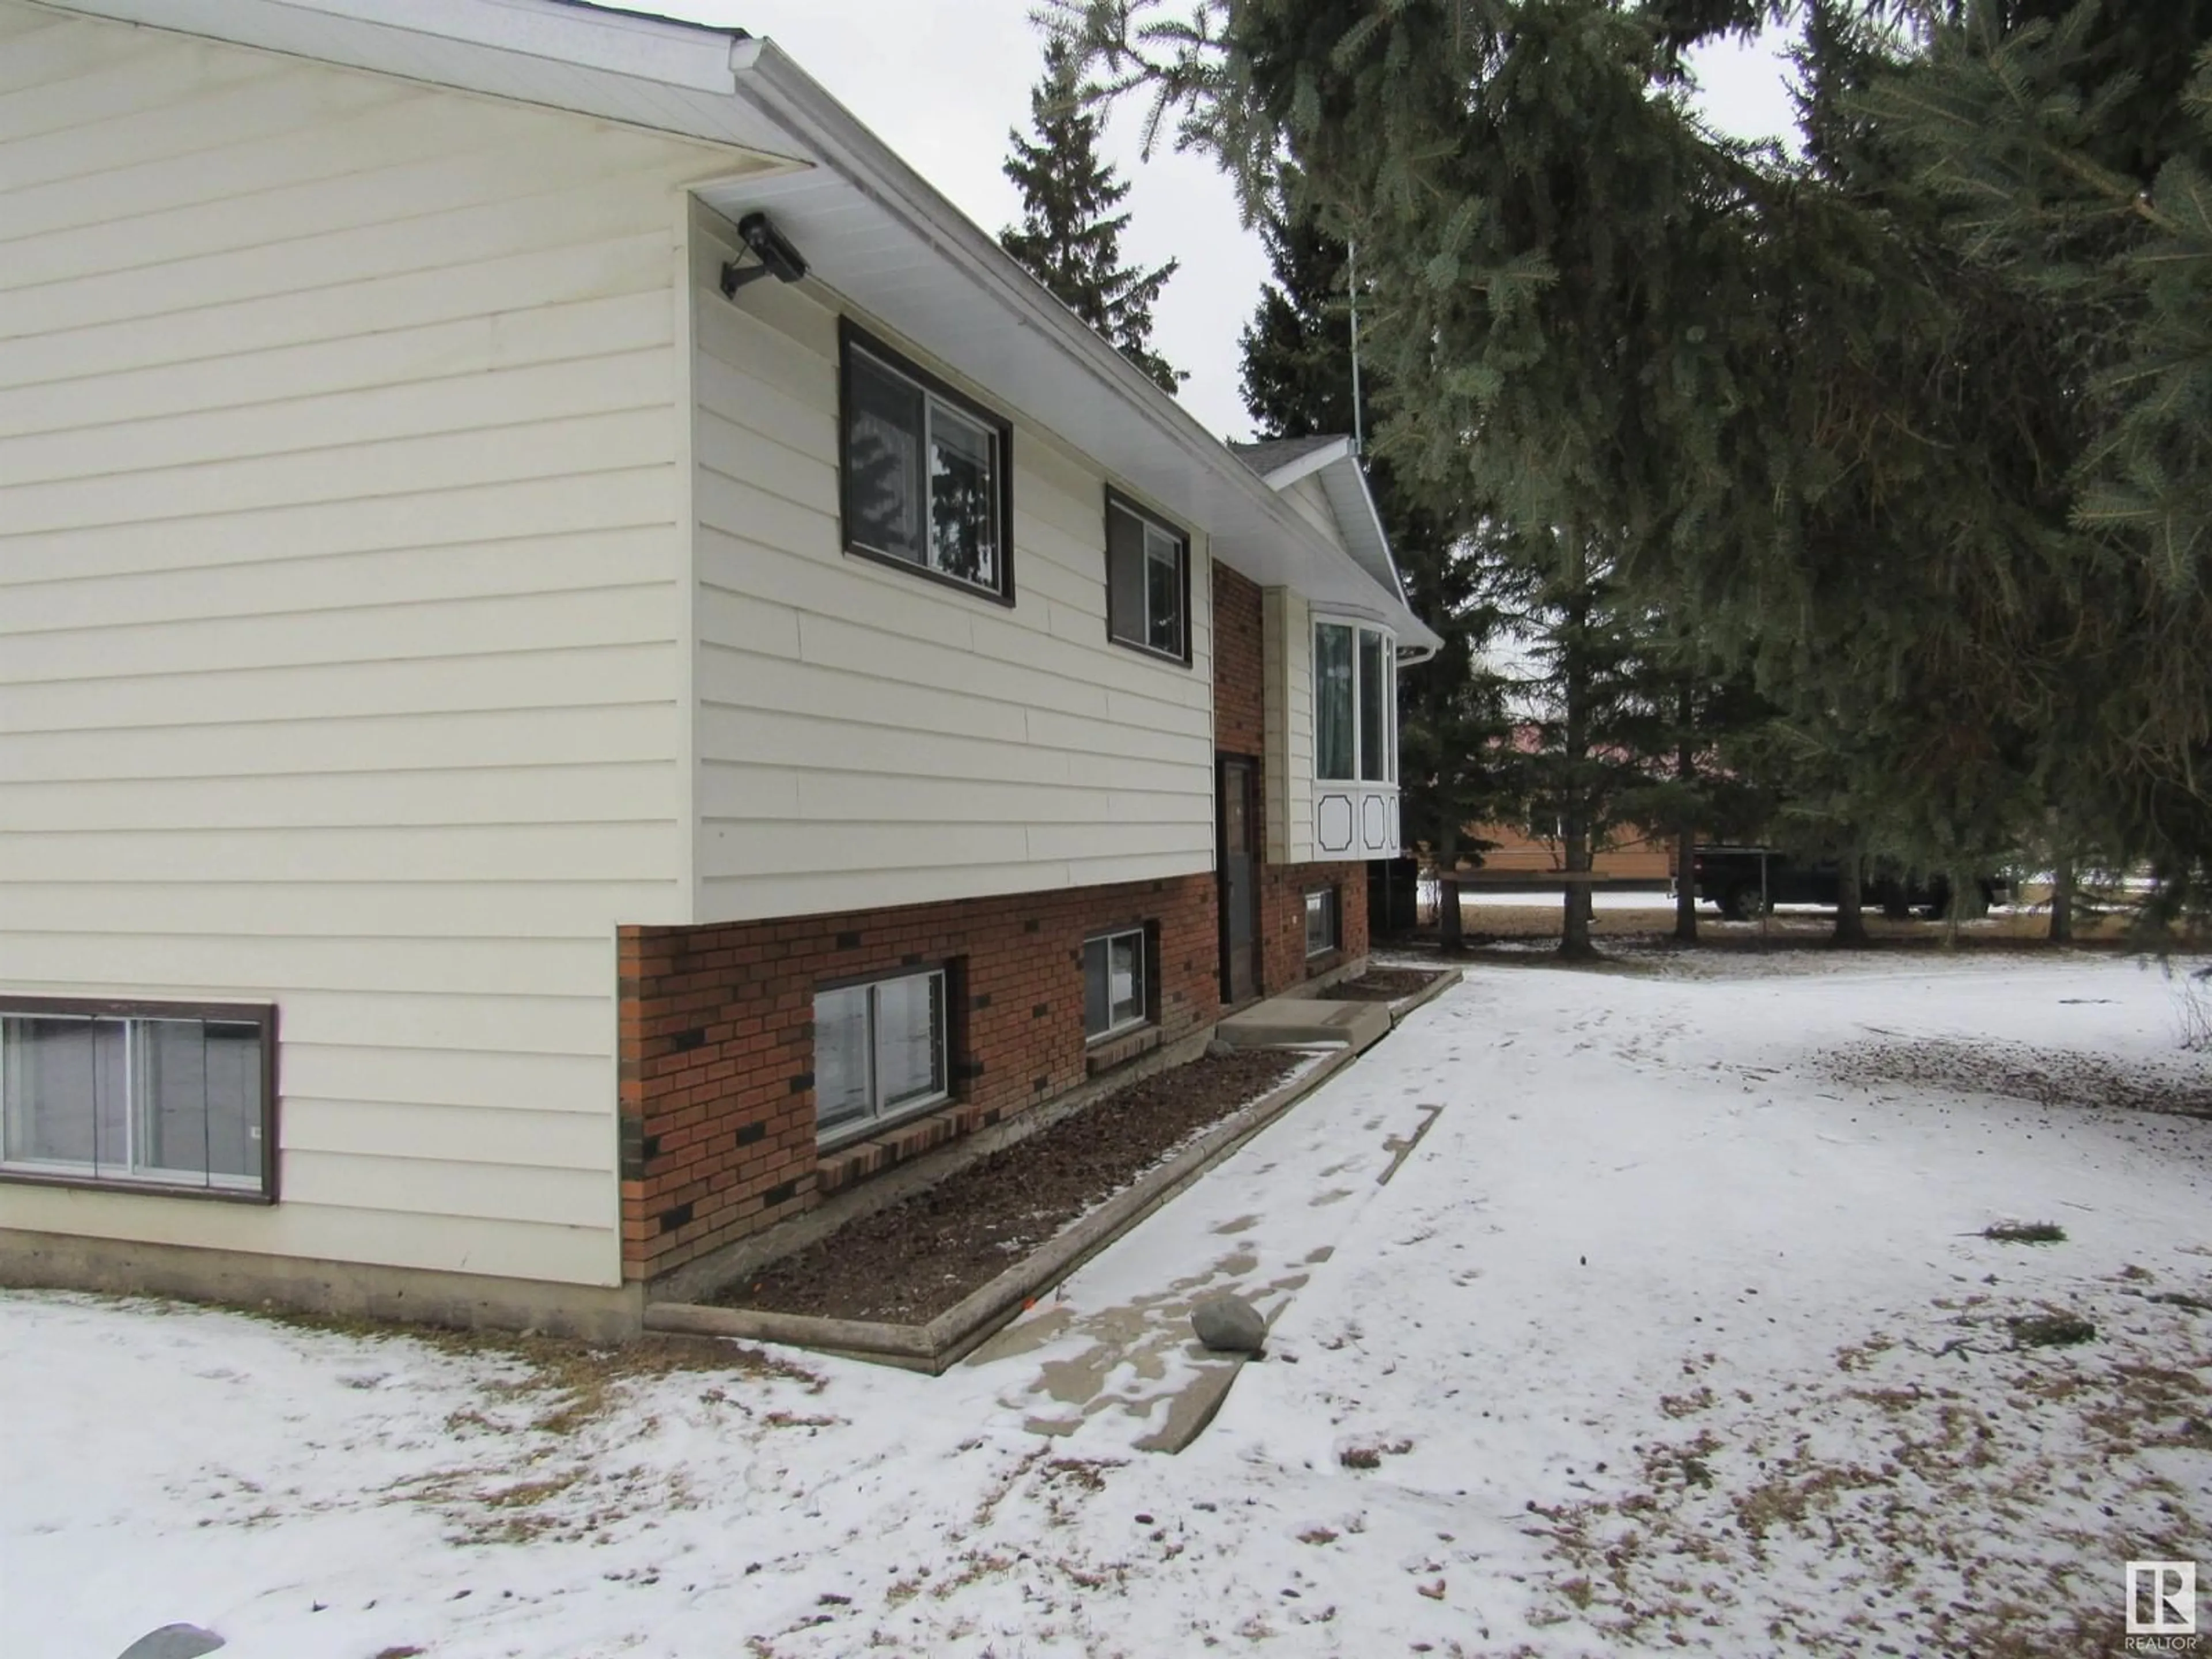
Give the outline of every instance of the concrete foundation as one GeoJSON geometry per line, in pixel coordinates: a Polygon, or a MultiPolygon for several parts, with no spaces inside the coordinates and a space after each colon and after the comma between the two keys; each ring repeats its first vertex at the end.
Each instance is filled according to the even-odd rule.
{"type": "Polygon", "coordinates": [[[0,1286],[169,1296],[249,1306],[268,1304],[303,1312],[475,1328],[527,1329],[600,1341],[627,1340],[642,1330],[642,1286],[600,1287],[108,1240],[0,1228],[0,1286]]]}

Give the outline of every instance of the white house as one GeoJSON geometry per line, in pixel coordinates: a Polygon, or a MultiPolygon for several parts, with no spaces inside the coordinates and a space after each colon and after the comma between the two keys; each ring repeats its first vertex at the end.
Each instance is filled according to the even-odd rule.
{"type": "Polygon", "coordinates": [[[1322,441],[1239,459],[1095,337],[768,41],[550,0],[0,0],[0,1280],[162,1289],[613,1331],[634,1328],[647,1289],[890,1163],[1207,1030],[1222,1009],[1364,952],[1364,860],[1396,852],[1395,669],[1437,643],[1408,611],[1347,447],[1322,441]]]}

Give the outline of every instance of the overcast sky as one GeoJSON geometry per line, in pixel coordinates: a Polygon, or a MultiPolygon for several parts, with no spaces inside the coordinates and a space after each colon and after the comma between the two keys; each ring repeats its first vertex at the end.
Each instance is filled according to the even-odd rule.
{"type": "MultiPolygon", "coordinates": [[[[1018,216],[1018,194],[1001,173],[1009,128],[1029,125],[1028,92],[1040,72],[1041,39],[1027,20],[1035,0],[631,0],[665,15],[743,29],[773,40],[974,221],[994,235],[1018,216]]],[[[1150,268],[1174,257],[1182,263],[1156,308],[1154,348],[1189,376],[1181,396],[1185,406],[1216,434],[1241,439],[1250,433],[1238,386],[1238,338],[1268,270],[1256,235],[1241,229],[1233,189],[1206,159],[1164,149],[1147,162],[1139,158],[1140,114],[1134,106],[1115,112],[1105,149],[1133,188],[1124,205],[1133,216],[1123,241],[1124,259],[1150,268]]],[[[1698,64],[1706,116],[1721,129],[1746,138],[1780,136],[1791,122],[1782,67],[1769,49],[1724,46],[1705,53],[1698,64]]]]}

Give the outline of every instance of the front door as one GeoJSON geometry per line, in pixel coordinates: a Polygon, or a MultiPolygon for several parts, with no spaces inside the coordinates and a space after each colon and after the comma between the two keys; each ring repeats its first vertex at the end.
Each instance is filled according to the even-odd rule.
{"type": "Polygon", "coordinates": [[[1259,939],[1257,874],[1258,860],[1255,765],[1250,760],[1224,757],[1219,761],[1219,896],[1223,1000],[1231,1006],[1244,1003],[1257,995],[1260,988],[1256,961],[1259,939]]]}

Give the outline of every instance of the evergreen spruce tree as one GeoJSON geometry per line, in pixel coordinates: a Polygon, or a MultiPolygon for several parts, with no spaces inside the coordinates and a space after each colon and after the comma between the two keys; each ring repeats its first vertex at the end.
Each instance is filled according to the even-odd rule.
{"type": "Polygon", "coordinates": [[[2029,833],[2063,790],[2110,800],[2117,853],[2154,858],[2176,896],[2212,859],[2212,597],[2200,535],[2212,392],[2206,313],[2211,167],[2189,69],[2207,43],[2212,0],[2149,6],[2094,0],[1818,0],[1820,120],[1809,166],[1711,137],[1674,92],[1688,46],[1767,9],[1745,0],[1197,0],[1194,11],[1135,0],[1060,0],[1113,86],[1150,88],[1181,141],[1210,149],[1258,203],[1292,165],[1304,200],[1359,246],[1376,362],[1392,388],[1381,440],[1408,487],[1479,507],[1522,541],[1598,526],[1622,592],[1686,625],[1723,665],[1743,669],[1822,761],[1837,822],[1866,836],[1869,854],[1953,871],[2029,833]]]}
{"type": "Polygon", "coordinates": [[[1297,216],[1280,192],[1258,227],[1272,267],[1253,316],[1242,332],[1241,383],[1244,403],[1261,436],[1274,438],[1348,434],[1364,427],[1373,401],[1371,386],[1363,389],[1363,407],[1355,417],[1352,387],[1351,312],[1347,288],[1347,249],[1309,217],[1297,216]]]}
{"type": "Polygon", "coordinates": [[[1011,153],[1002,169],[1022,191],[1023,223],[1001,232],[1001,245],[1065,304],[1165,390],[1175,392],[1186,377],[1151,349],[1153,306],[1178,265],[1174,260],[1147,272],[1122,265],[1119,242],[1130,215],[1114,211],[1131,189],[1097,153],[1103,118],[1083,104],[1079,57],[1065,37],[1048,40],[1043,76],[1030,95],[1035,138],[1010,131],[1011,153]]]}
{"type": "MultiPolygon", "coordinates": [[[[2154,7],[2050,0],[1986,0],[1949,10],[1916,52],[1894,58],[1860,101],[1915,170],[1916,192],[1942,235],[2002,297],[2057,337],[2057,365],[2041,395],[2075,422],[2069,526],[2077,532],[2075,629],[2085,641],[2051,726],[2059,752],[2045,769],[2043,843],[2063,884],[2074,856],[2087,845],[2120,862],[2148,858],[2166,879],[2154,915],[2212,902],[2212,718],[2204,640],[2212,636],[2212,3],[2185,0],[2154,7]],[[2148,762],[2115,769],[2105,757],[2118,752],[2148,762]]],[[[2053,933],[2069,927],[2063,893],[2054,898],[2053,933]]]]}
{"type": "MultiPolygon", "coordinates": [[[[1498,817],[1510,783],[1497,757],[1507,726],[1501,679],[1486,664],[1482,649],[1499,623],[1499,597],[1480,530],[1455,503],[1418,502],[1399,483],[1388,456],[1368,456],[1361,463],[1413,610],[1445,642],[1435,659],[1402,672],[1400,684],[1401,823],[1407,846],[1425,846],[1447,878],[1460,859],[1466,825],[1498,817]]],[[[1242,336],[1243,396],[1261,437],[1281,438],[1352,434],[1372,425],[1374,405],[1389,394],[1373,374],[1364,376],[1355,414],[1347,248],[1279,196],[1261,227],[1273,274],[1242,336]]],[[[1439,909],[1447,941],[1457,945],[1455,901],[1439,909]]]]}

